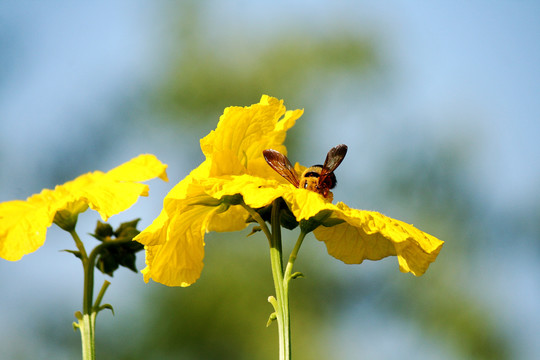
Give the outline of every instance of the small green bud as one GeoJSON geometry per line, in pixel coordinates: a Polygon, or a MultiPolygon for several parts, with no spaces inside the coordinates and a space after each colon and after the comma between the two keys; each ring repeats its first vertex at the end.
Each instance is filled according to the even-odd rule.
{"type": "Polygon", "coordinates": [[[74,230],[77,223],[78,217],[78,213],[74,214],[67,210],[58,210],[55,215],[53,222],[62,229],[68,232],[70,232],[74,230]]]}
{"type": "Polygon", "coordinates": [[[136,253],[144,249],[143,245],[133,239],[139,232],[136,227],[140,219],[136,219],[131,221],[120,224],[114,232],[110,225],[99,222],[96,228],[96,234],[91,234],[95,237],[104,242],[103,246],[100,250],[96,260],[96,266],[101,272],[110,276],[121,266],[123,266],[137,273],[136,262],[136,253]]]}
{"type": "Polygon", "coordinates": [[[272,312],[274,313],[271,313],[267,322],[266,327],[269,327],[272,323],[274,321],[277,319],[277,315],[276,312],[272,312]]]}
{"type": "Polygon", "coordinates": [[[61,228],[66,231],[70,232],[74,230],[78,219],[78,214],[82,213],[88,209],[88,204],[81,201],[75,201],[67,203],[61,210],[56,212],[53,222],[61,228]]]}

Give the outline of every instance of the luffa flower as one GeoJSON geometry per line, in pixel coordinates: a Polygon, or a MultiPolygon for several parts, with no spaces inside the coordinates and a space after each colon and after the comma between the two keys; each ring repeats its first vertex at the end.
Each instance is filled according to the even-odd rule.
{"type": "MultiPolygon", "coordinates": [[[[283,144],[287,132],[302,114],[302,110],[286,111],[283,101],[264,95],[258,104],[247,107],[230,107],[225,109],[216,129],[201,140],[201,148],[206,158],[204,162],[173,188],[165,198],[163,209],[155,221],[134,239],[146,245],[146,267],[143,271],[145,282],[151,279],[169,286],[189,286],[198,279],[203,267],[205,233],[211,231],[237,231],[246,227],[250,216],[246,208],[263,209],[279,198],[283,200],[303,231],[313,231],[317,239],[326,243],[329,254],[349,264],[359,264],[365,259],[378,260],[388,256],[398,256],[400,271],[422,275],[438,254],[442,246],[442,241],[403,222],[392,219],[376,212],[353,209],[342,203],[333,204],[316,192],[295,187],[280,176],[267,164],[263,156],[263,149],[273,149],[286,155],[286,149],[283,144]]],[[[302,167],[296,164],[297,171],[301,171],[302,167]]]]}
{"type": "Polygon", "coordinates": [[[78,214],[85,211],[89,208],[98,211],[105,222],[109,217],[130,208],[139,197],[148,195],[148,185],[139,183],[157,177],[167,181],[166,166],[153,155],[145,154],[137,157],[105,173],[98,171],[82,175],[73,180],[61,185],[56,186],[54,190],[44,189],[41,193],[32,195],[25,201],[17,200],[0,203],[0,257],[12,261],[19,260],[22,256],[35,251],[45,242],[47,228],[54,222],[65,229],[74,227],[78,214]]]}

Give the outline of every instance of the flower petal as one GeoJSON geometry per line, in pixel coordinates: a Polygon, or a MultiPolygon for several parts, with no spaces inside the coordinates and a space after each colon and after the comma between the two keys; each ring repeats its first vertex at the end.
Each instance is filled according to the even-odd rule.
{"type": "MultiPolygon", "coordinates": [[[[215,207],[198,205],[185,207],[185,211],[177,213],[170,220],[166,241],[158,245],[145,246],[147,267],[143,271],[145,283],[151,279],[168,286],[189,286],[199,278],[203,267],[204,249],[204,237],[209,221],[216,209],[215,207]]],[[[146,238],[142,237],[135,239],[143,243],[146,238]]]]}
{"type": "Polygon", "coordinates": [[[168,181],[166,171],[167,165],[158,160],[157,157],[151,154],[142,154],[127,162],[107,172],[107,176],[121,181],[138,182],[143,182],[158,177],[164,181],[168,181]]]}
{"type": "Polygon", "coordinates": [[[134,204],[140,196],[146,196],[148,192],[148,186],[137,182],[150,179],[157,176],[166,180],[165,165],[160,162],[152,155],[142,155],[106,173],[98,171],[82,175],[77,178],[62,185],[56,186],[54,190],[44,189],[41,193],[33,195],[25,201],[11,201],[0,204],[0,257],[10,260],[19,260],[23,255],[33,252],[45,242],[46,230],[52,223],[58,211],[65,211],[64,218],[71,214],[75,221],[78,214],[86,210],[88,206],[99,212],[102,218],[106,220],[111,216],[125,210],[134,204]]]}
{"type": "Polygon", "coordinates": [[[76,198],[88,203],[90,208],[99,212],[103,220],[107,221],[110,216],[114,215],[126,210],[138,201],[139,196],[147,196],[149,188],[147,184],[142,184],[137,182],[123,181],[110,177],[100,172],[95,172],[83,175],[72,181],[62,186],[76,198]]]}
{"type": "Polygon", "coordinates": [[[360,264],[364,259],[373,260],[378,260],[388,256],[397,255],[401,272],[410,272],[417,276],[422,275],[427,269],[430,263],[435,260],[443,244],[441,240],[421,231],[409,224],[385,216],[376,212],[351,209],[341,202],[336,205],[340,210],[334,214],[346,222],[330,227],[321,226],[314,231],[316,238],[326,243],[329,254],[348,264],[360,264]]]}
{"type": "Polygon", "coordinates": [[[217,232],[228,232],[239,231],[245,228],[247,225],[246,221],[248,217],[248,214],[244,208],[238,205],[234,205],[229,207],[225,212],[216,211],[209,222],[207,230],[208,232],[212,231],[217,232]]]}
{"type": "Polygon", "coordinates": [[[306,220],[316,215],[323,210],[330,210],[334,211],[337,210],[336,206],[332,204],[329,200],[316,192],[305,189],[297,189],[293,187],[292,191],[289,192],[283,197],[290,209],[296,217],[297,221],[306,220]]]}
{"type": "Polygon", "coordinates": [[[74,198],[87,202],[90,208],[99,212],[103,220],[107,221],[110,216],[114,215],[126,210],[130,207],[138,200],[139,196],[148,196],[149,185],[141,184],[140,181],[145,181],[157,177],[167,181],[166,169],[167,165],[163,164],[153,155],[143,154],[105,173],[98,171],[82,175],[71,181],[57,187],[55,191],[65,190],[74,198]]]}
{"type": "Polygon", "coordinates": [[[233,175],[240,175],[244,173],[255,174],[262,177],[273,177],[277,175],[266,164],[262,155],[264,149],[272,148],[286,154],[286,149],[283,145],[286,135],[286,131],[294,125],[296,121],[302,114],[303,110],[286,111],[282,101],[264,94],[259,103],[246,107],[229,107],[225,109],[216,129],[201,140],[201,148],[207,159],[212,161],[210,176],[233,175]]]}
{"type": "Polygon", "coordinates": [[[10,261],[18,261],[23,255],[36,251],[45,241],[47,228],[52,224],[52,219],[46,206],[41,206],[24,201],[17,200],[0,203],[0,257],[10,261]]]}
{"type": "Polygon", "coordinates": [[[264,95],[259,103],[246,107],[230,107],[225,110],[216,128],[200,141],[201,148],[206,160],[171,190],[164,200],[164,209],[158,219],[135,239],[147,245],[147,267],[143,272],[146,281],[152,279],[170,286],[186,286],[194,282],[199,276],[202,266],[204,235],[205,231],[233,231],[245,228],[248,215],[244,208],[233,203],[226,203],[227,195],[243,194],[245,203],[254,208],[266,206],[285,192],[290,191],[291,186],[281,186],[283,179],[268,166],[261,152],[265,149],[272,148],[286,154],[286,149],[283,145],[287,130],[292,127],[303,112],[302,110],[286,111],[283,101],[264,95]]]}
{"type": "Polygon", "coordinates": [[[162,210],[158,217],[153,221],[151,225],[146,228],[132,239],[142,244],[149,246],[162,245],[167,241],[167,231],[169,224],[170,220],[164,208],[162,210]]]}
{"type": "Polygon", "coordinates": [[[206,186],[206,193],[219,200],[224,196],[230,196],[238,194],[242,195],[245,203],[252,208],[260,208],[270,204],[275,199],[281,197],[286,193],[291,191],[295,188],[291,185],[282,185],[275,181],[249,175],[242,175],[238,176],[224,177],[218,179],[213,179],[209,181],[200,183],[206,186]],[[215,184],[211,188],[208,184],[215,184]]]}

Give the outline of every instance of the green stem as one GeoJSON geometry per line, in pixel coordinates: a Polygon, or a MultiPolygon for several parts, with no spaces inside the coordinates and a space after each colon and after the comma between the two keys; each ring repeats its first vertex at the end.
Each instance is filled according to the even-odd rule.
{"type": "Polygon", "coordinates": [[[280,215],[280,210],[279,201],[275,200],[273,204],[271,220],[272,236],[270,243],[270,252],[271,264],[277,302],[275,311],[278,325],[279,347],[279,360],[289,360],[291,357],[290,320],[288,294],[288,290],[285,284],[283,271],[282,250],[280,215]]]}
{"type": "Polygon", "coordinates": [[[78,327],[81,333],[82,347],[82,360],[95,360],[95,323],[97,312],[95,312],[91,314],[83,314],[81,319],[79,319],[78,327]]]}
{"type": "Polygon", "coordinates": [[[95,250],[88,256],[83,244],[75,230],[74,229],[69,231],[74,240],[81,255],[81,259],[83,267],[84,278],[83,293],[83,313],[78,316],[78,327],[81,333],[82,351],[82,356],[83,360],[95,360],[95,325],[96,313],[93,312],[92,305],[94,278],[94,272],[95,250]]]}
{"type": "Polygon", "coordinates": [[[270,244],[271,242],[272,235],[265,222],[259,214],[253,209],[247,205],[243,202],[240,205],[248,212],[259,225],[261,229],[266,236],[269,242],[270,244]]]}
{"type": "Polygon", "coordinates": [[[95,247],[90,254],[86,262],[83,261],[84,271],[84,281],[83,314],[90,314],[98,311],[99,304],[106,290],[110,283],[107,280],[103,285],[96,301],[97,306],[92,306],[94,283],[94,274],[96,258],[99,255],[103,248],[121,243],[126,243],[132,240],[119,239],[121,240],[108,240],[95,247]]]}
{"type": "Polygon", "coordinates": [[[94,279],[95,263],[97,257],[103,248],[115,244],[129,241],[127,240],[120,240],[104,242],[94,248],[88,256],[81,240],[75,230],[71,230],[70,232],[81,255],[81,259],[83,267],[84,278],[83,293],[83,310],[78,323],[78,327],[81,332],[82,350],[83,360],[95,360],[95,330],[96,316],[100,309],[100,304],[107,288],[111,284],[107,281],[105,281],[98,295],[94,304],[93,303],[94,279]]]}
{"type": "Polygon", "coordinates": [[[289,284],[293,277],[292,269],[302,243],[306,235],[302,230],[294,248],[290,255],[285,271],[283,269],[282,246],[280,216],[281,212],[280,203],[281,200],[277,199],[273,201],[271,217],[271,232],[268,228],[265,222],[255,210],[243,203],[240,203],[259,225],[269,241],[271,265],[276,297],[270,297],[269,301],[274,308],[275,312],[269,320],[277,320],[278,326],[279,348],[279,360],[291,360],[291,348],[290,314],[289,305],[289,284]]]}
{"type": "Polygon", "coordinates": [[[108,287],[111,283],[109,281],[105,280],[100,291],[97,296],[93,307],[96,312],[97,312],[101,304],[101,302],[106,291],[108,287]]]}
{"type": "Polygon", "coordinates": [[[285,281],[285,285],[288,292],[288,288],[291,278],[292,280],[292,269],[298,253],[304,239],[307,234],[307,233],[301,231],[294,248],[289,257],[288,263],[285,272],[284,277],[285,281]]]}
{"type": "Polygon", "coordinates": [[[85,249],[83,244],[75,230],[74,229],[68,232],[70,233],[70,234],[74,240],[76,245],[78,249],[81,254],[81,260],[84,262],[88,257],[85,249]]]}

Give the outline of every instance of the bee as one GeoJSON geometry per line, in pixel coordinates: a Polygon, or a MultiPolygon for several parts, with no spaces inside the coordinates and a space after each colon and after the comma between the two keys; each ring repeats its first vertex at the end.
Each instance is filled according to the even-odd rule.
{"type": "Polygon", "coordinates": [[[342,162],[347,152],[347,145],[340,144],[330,150],[327,155],[323,165],[314,165],[308,168],[304,171],[299,180],[295,170],[286,156],[275,150],[271,149],[263,150],[263,154],[266,161],[276,172],[286,179],[293,185],[298,188],[303,188],[322,194],[325,198],[329,197],[330,190],[336,186],[337,180],[334,171],[342,162]]]}

